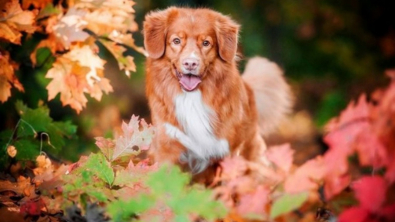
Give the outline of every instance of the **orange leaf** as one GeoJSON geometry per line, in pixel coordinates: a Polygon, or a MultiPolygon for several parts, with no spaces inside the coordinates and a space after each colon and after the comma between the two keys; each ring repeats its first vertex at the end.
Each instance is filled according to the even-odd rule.
{"type": "Polygon", "coordinates": [[[12,85],[19,90],[19,91],[24,92],[24,88],[16,77],[14,71],[15,73],[16,64],[13,63],[10,59],[9,54],[8,52],[0,51],[0,101],[3,102],[7,101],[8,99],[11,95],[11,89],[12,85]]]}
{"type": "Polygon", "coordinates": [[[35,11],[23,11],[18,1],[19,0],[11,0],[11,1],[0,3],[0,38],[6,39],[12,43],[16,44],[20,44],[21,31],[32,33],[37,29],[34,25],[34,20],[36,16],[37,12],[35,11]]]}
{"type": "Polygon", "coordinates": [[[56,61],[51,69],[47,73],[46,78],[52,78],[52,81],[47,85],[48,95],[48,100],[53,99],[60,92],[60,98],[63,105],[69,105],[78,113],[85,107],[87,100],[84,94],[86,92],[96,99],[100,101],[103,92],[107,93],[113,90],[109,82],[109,80],[103,77],[103,69],[104,61],[99,58],[90,48],[89,46],[85,46],[81,47],[73,47],[69,53],[65,54],[56,61]]]}

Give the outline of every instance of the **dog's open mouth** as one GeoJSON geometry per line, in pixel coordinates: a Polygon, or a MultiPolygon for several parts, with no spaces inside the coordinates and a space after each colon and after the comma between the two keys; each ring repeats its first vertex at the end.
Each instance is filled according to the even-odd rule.
{"type": "Polygon", "coordinates": [[[177,71],[177,69],[176,68],[176,73],[179,80],[179,82],[184,90],[188,91],[192,91],[195,90],[201,81],[201,79],[199,76],[192,74],[183,74],[177,71]]]}

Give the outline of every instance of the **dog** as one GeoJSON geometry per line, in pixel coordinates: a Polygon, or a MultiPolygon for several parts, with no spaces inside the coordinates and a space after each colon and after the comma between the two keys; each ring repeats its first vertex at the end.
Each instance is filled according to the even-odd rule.
{"type": "Polygon", "coordinates": [[[184,168],[188,168],[195,174],[201,173],[227,155],[240,155],[248,160],[261,161],[262,154],[266,148],[262,135],[267,135],[291,109],[292,99],[290,88],[283,76],[282,70],[274,63],[266,59],[257,57],[251,59],[246,66],[244,74],[240,76],[237,65],[237,53],[239,25],[229,17],[212,10],[204,8],[185,8],[171,7],[164,10],[152,12],[146,15],[143,27],[145,49],[148,53],[146,64],[146,93],[149,103],[152,123],[158,127],[151,149],[151,155],[155,161],[176,163],[184,168]]]}

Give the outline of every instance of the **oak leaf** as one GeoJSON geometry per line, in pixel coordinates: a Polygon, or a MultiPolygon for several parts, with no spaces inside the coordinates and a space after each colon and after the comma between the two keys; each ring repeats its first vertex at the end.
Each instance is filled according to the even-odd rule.
{"type": "Polygon", "coordinates": [[[154,133],[154,128],[146,123],[143,119],[139,121],[137,116],[133,115],[127,125],[124,121],[122,124],[122,130],[123,134],[116,138],[115,143],[116,143],[113,155],[112,160],[125,156],[132,155],[137,155],[143,150],[147,150],[152,140],[154,133]],[[141,125],[141,130],[140,128],[141,125]]]}

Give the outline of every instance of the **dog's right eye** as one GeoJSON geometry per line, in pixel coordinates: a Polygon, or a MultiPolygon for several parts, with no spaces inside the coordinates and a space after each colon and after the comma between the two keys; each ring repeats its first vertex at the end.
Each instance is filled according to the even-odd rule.
{"type": "Polygon", "coordinates": [[[176,45],[180,44],[181,42],[182,41],[178,38],[174,38],[176,39],[173,39],[173,43],[176,45]]]}

